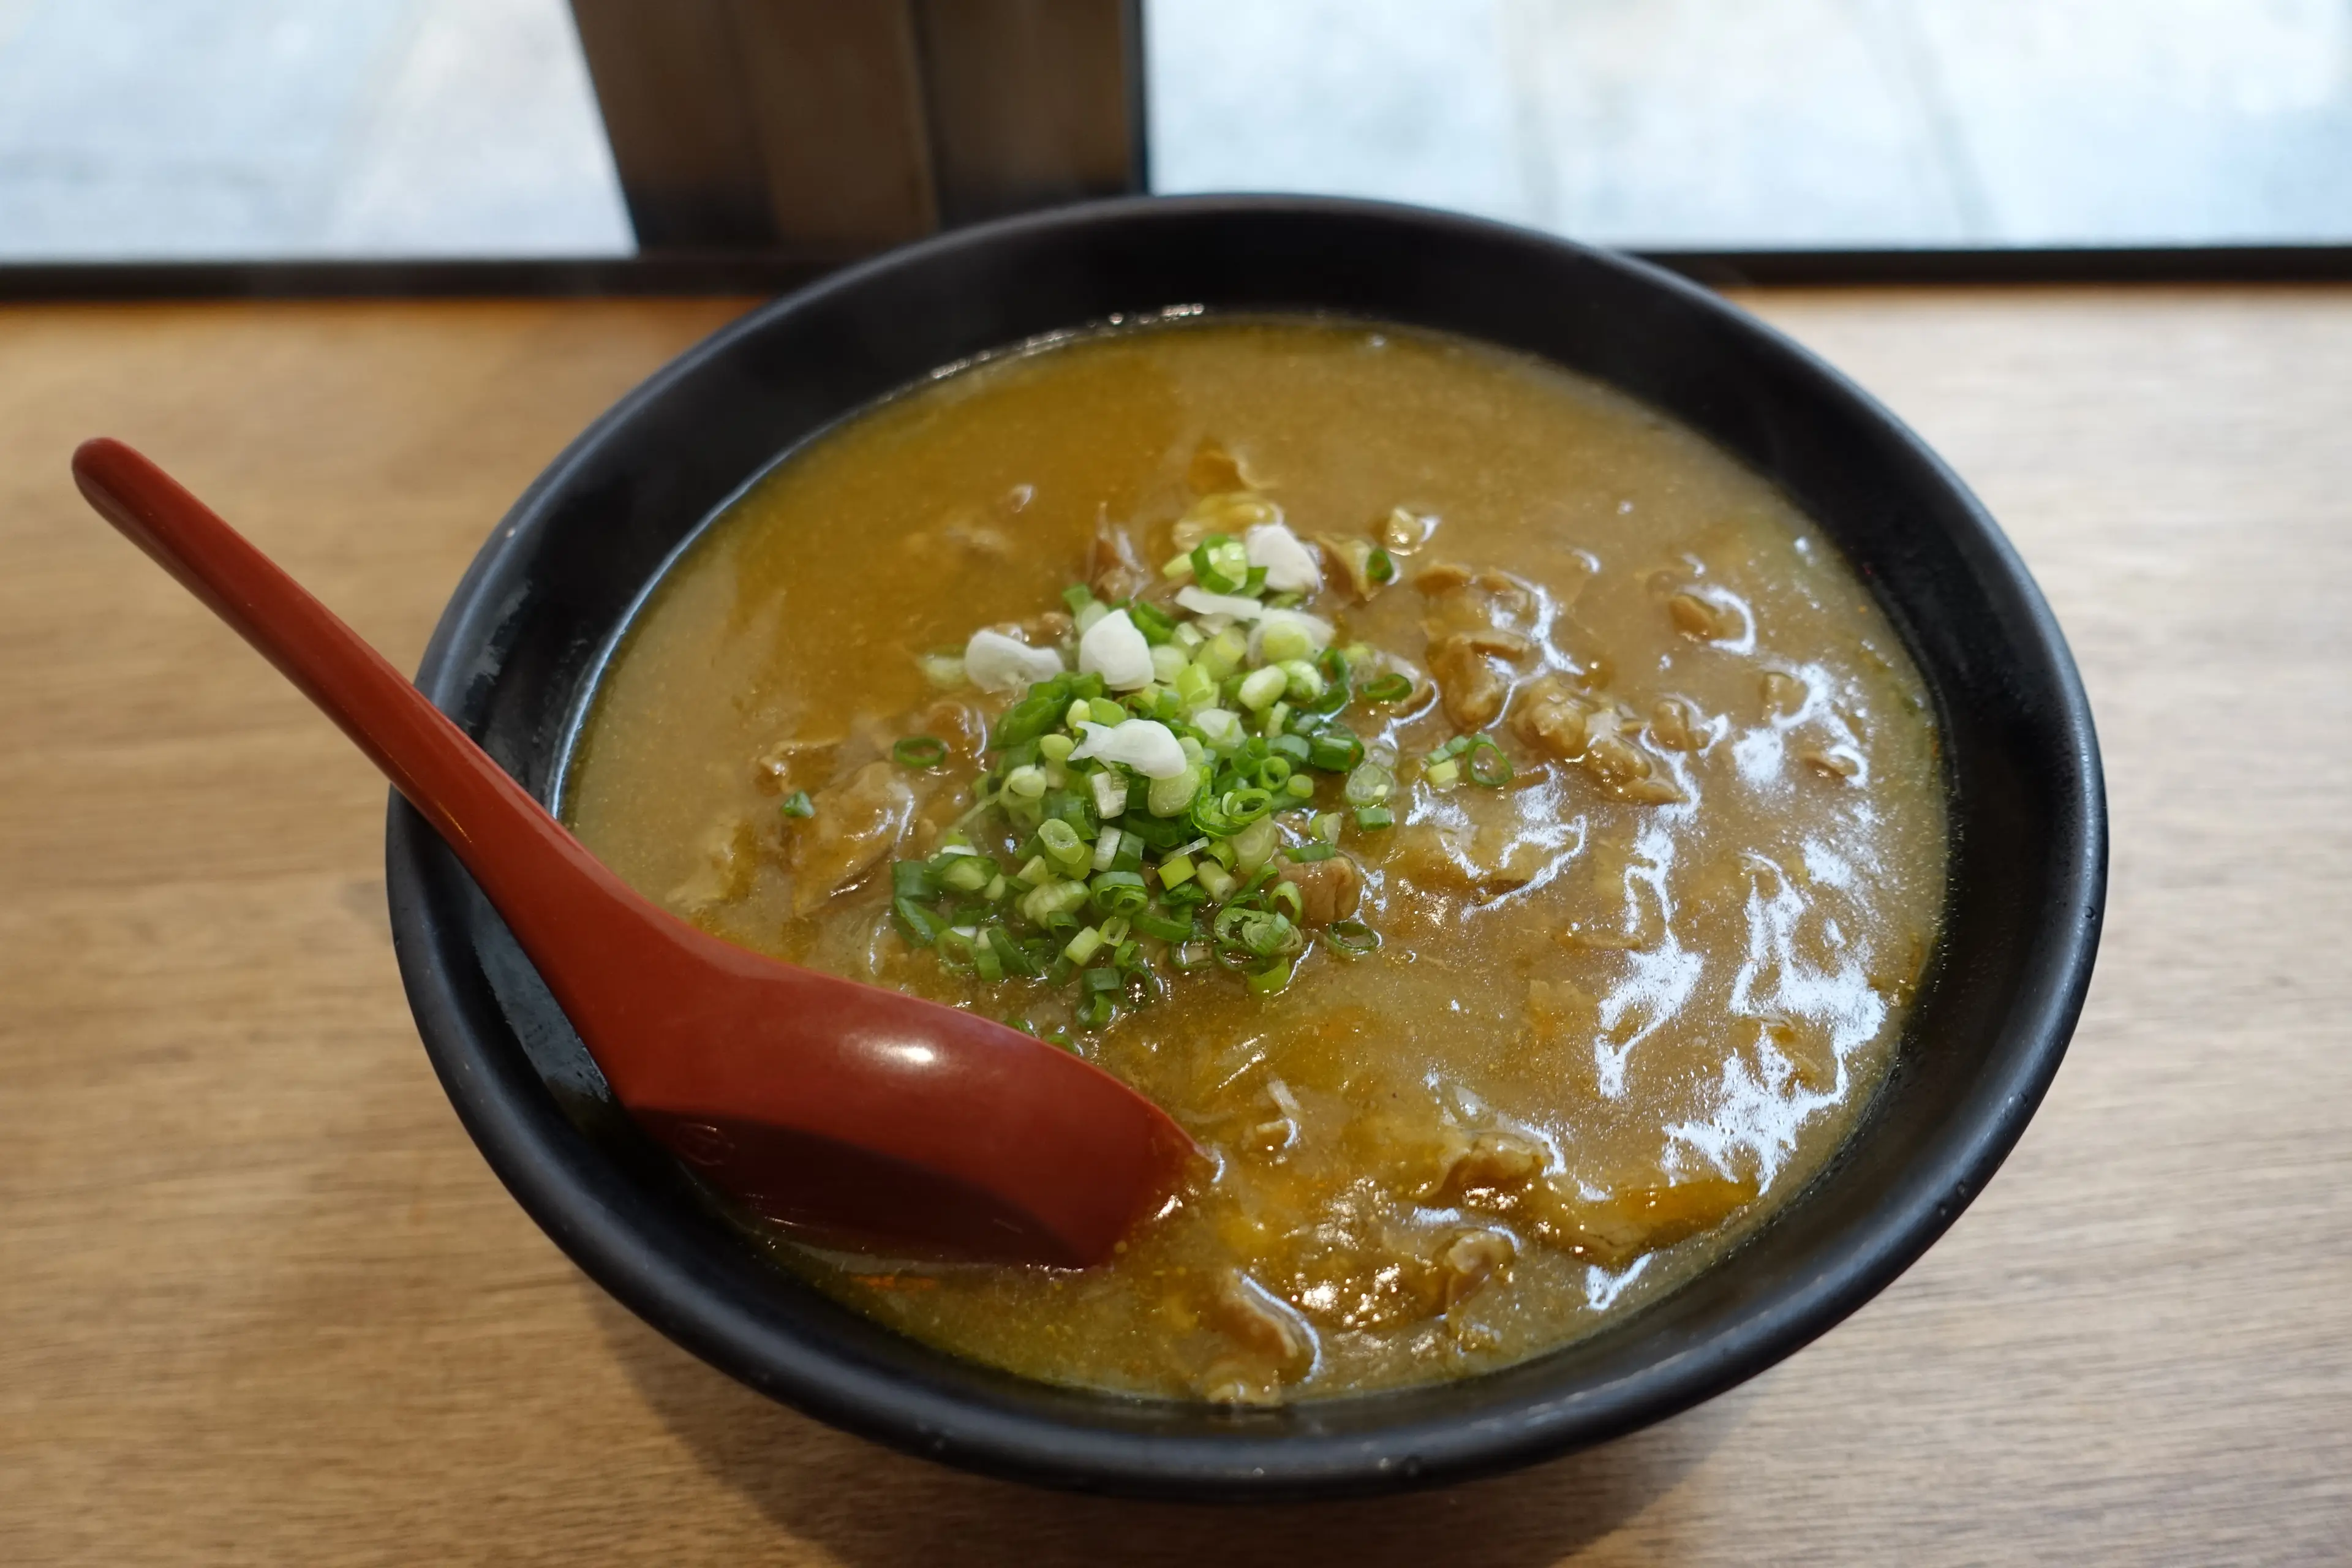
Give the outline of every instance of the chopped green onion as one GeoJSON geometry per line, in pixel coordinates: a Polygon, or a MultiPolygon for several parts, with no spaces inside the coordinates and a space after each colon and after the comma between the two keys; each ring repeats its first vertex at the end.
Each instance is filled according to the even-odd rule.
{"type": "Polygon", "coordinates": [[[1092,599],[1074,613],[1073,623],[1075,630],[1081,636],[1111,614],[1110,607],[1092,599]]]}
{"type": "Polygon", "coordinates": [[[1046,762],[1054,763],[1066,763],[1076,744],[1076,741],[1066,733],[1055,732],[1040,737],[1036,743],[1040,756],[1046,762]]]}
{"type": "Polygon", "coordinates": [[[1170,964],[1181,973],[1194,973],[1210,967],[1213,962],[1213,951],[1209,942],[1199,941],[1181,942],[1170,952],[1170,964]]]}
{"type": "Polygon", "coordinates": [[[1095,842],[1092,858],[1092,869],[1098,873],[1110,870],[1115,863],[1123,837],[1121,831],[1115,827],[1106,827],[1095,842]]]}
{"type": "Polygon", "coordinates": [[[937,879],[942,887],[960,892],[976,893],[986,888],[998,872],[995,862],[987,857],[973,855],[952,856],[944,869],[936,869],[937,879]]]}
{"type": "Polygon", "coordinates": [[[1363,746],[1360,738],[1344,726],[1333,724],[1309,735],[1309,764],[1321,772],[1346,773],[1355,768],[1363,759],[1363,746]]]}
{"type": "Polygon", "coordinates": [[[1203,777],[1202,770],[1193,765],[1176,776],[1150,781],[1147,795],[1148,810],[1156,816],[1168,817],[1180,816],[1189,809],[1199,792],[1203,777]]]}
{"type": "Polygon", "coordinates": [[[982,891],[982,897],[990,903],[1000,902],[1008,893],[1010,885],[1006,878],[1001,873],[993,876],[982,891]]]}
{"type": "Polygon", "coordinates": [[[1192,572],[1202,587],[1214,594],[1235,595],[1247,591],[1251,571],[1246,549],[1241,541],[1225,534],[1211,534],[1191,552],[1192,572]]]}
{"type": "Polygon", "coordinates": [[[910,897],[900,896],[894,899],[891,906],[894,918],[902,935],[910,944],[918,946],[933,946],[937,942],[943,924],[939,918],[910,897]]]}
{"type": "Polygon", "coordinates": [[[1180,704],[1188,710],[1195,713],[1213,708],[1217,696],[1217,681],[1202,665],[1194,660],[1187,660],[1172,678],[1167,678],[1174,689],[1180,704]]]}
{"type": "Polygon", "coordinates": [[[1337,846],[1328,842],[1318,841],[1291,847],[1285,851],[1289,859],[1297,863],[1312,863],[1331,858],[1337,852],[1337,846]]]}
{"type": "Polygon", "coordinates": [[[1098,994],[1088,997],[1076,1011],[1075,1020],[1083,1029],[1099,1029],[1111,1022],[1116,1014],[1116,1003],[1109,994],[1098,994]]]}
{"type": "Polygon", "coordinates": [[[1255,995],[1265,996],[1278,994],[1286,987],[1292,976],[1294,967],[1288,961],[1277,959],[1249,973],[1246,979],[1247,989],[1255,995]]]}
{"type": "MultiPolygon", "coordinates": [[[[1304,940],[1296,923],[1286,915],[1279,911],[1231,905],[1219,911],[1212,924],[1213,939],[1223,944],[1237,944],[1260,959],[1299,950],[1304,940]]],[[[1291,889],[1294,902],[1297,897],[1295,889],[1291,889]]]]}
{"type": "Polygon", "coordinates": [[[1321,695],[1304,704],[1307,711],[1320,715],[1328,716],[1336,714],[1347,707],[1351,699],[1351,689],[1343,679],[1329,680],[1321,695]]]}
{"type": "Polygon", "coordinates": [[[1244,707],[1254,711],[1265,710],[1286,691],[1289,678],[1278,668],[1268,667],[1254,670],[1242,680],[1236,697],[1244,707]]]}
{"type": "Polygon", "coordinates": [[[918,769],[934,769],[946,760],[949,749],[944,742],[937,737],[929,735],[919,735],[902,739],[895,743],[892,750],[893,760],[902,766],[918,769]]]}
{"type": "Polygon", "coordinates": [[[1274,804],[1271,791],[1256,786],[1244,786],[1228,792],[1223,799],[1222,805],[1226,817],[1239,827],[1247,826],[1265,816],[1272,811],[1274,804]]]}
{"type": "Polygon", "coordinates": [[[1374,831],[1392,827],[1394,823],[1393,812],[1384,805],[1358,807],[1355,816],[1358,829],[1364,831],[1374,831]]]}
{"type": "Polygon", "coordinates": [[[1058,917],[1069,917],[1087,900],[1088,890],[1085,882],[1056,880],[1035,887],[1021,902],[1021,911],[1038,926],[1051,926],[1058,917]]]}
{"type": "Polygon", "coordinates": [[[1369,954],[1381,945],[1381,939],[1377,931],[1360,921],[1347,919],[1335,921],[1325,928],[1323,934],[1328,944],[1344,956],[1354,958],[1369,954]]]}
{"type": "Polygon", "coordinates": [[[1337,844],[1342,829],[1342,819],[1338,812],[1319,814],[1310,822],[1310,831],[1318,839],[1329,844],[1337,844]]]}
{"type": "Polygon", "coordinates": [[[1282,788],[1292,776],[1293,769],[1289,760],[1280,756],[1269,756],[1258,764],[1255,774],[1257,784],[1270,791],[1282,788]]]}
{"type": "Polygon", "coordinates": [[[1383,584],[1393,581],[1398,574],[1394,559],[1386,549],[1376,545],[1367,558],[1366,575],[1370,582],[1383,584]]]}
{"type": "Polygon", "coordinates": [[[1182,674],[1193,667],[1182,650],[1164,642],[1152,647],[1150,655],[1154,678],[1158,681],[1173,687],[1182,674]]]}
{"type": "Polygon", "coordinates": [[[1286,695],[1296,703],[1311,703],[1323,696],[1326,687],[1324,679],[1312,664],[1304,658],[1292,658],[1274,664],[1286,676],[1286,695]]]}
{"type": "Polygon", "coordinates": [[[786,818],[808,818],[814,815],[814,807],[807,790],[797,790],[783,799],[779,809],[786,818]]]}
{"type": "Polygon", "coordinates": [[[1157,868],[1162,889],[1171,889],[1192,879],[1195,871],[1194,864],[1189,854],[1179,851],[1161,859],[1157,868]]]}
{"type": "Polygon", "coordinates": [[[1412,695],[1414,684],[1411,678],[1392,670],[1361,688],[1362,698],[1372,702],[1389,704],[1403,701],[1412,695]]]}
{"type": "Polygon", "coordinates": [[[926,900],[935,900],[940,894],[940,881],[927,862],[919,860],[903,860],[892,864],[892,885],[893,896],[926,900]]]}
{"type": "Polygon", "coordinates": [[[1040,824],[1038,835],[1045,858],[1066,875],[1076,875],[1089,861],[1091,855],[1089,847],[1069,823],[1058,817],[1051,817],[1040,824]]]}
{"type": "Polygon", "coordinates": [[[1041,799],[1048,786],[1044,770],[1034,764],[1025,764],[1011,771],[1005,778],[1004,792],[1020,799],[1034,801],[1041,799]]]}
{"type": "Polygon", "coordinates": [[[986,928],[986,938],[1005,971],[1027,978],[1035,978],[1042,971],[1042,967],[1013,941],[1003,926],[992,924],[986,928]]]}
{"type": "Polygon", "coordinates": [[[963,660],[961,656],[950,654],[928,654],[920,657],[919,664],[928,682],[936,689],[946,690],[957,689],[966,684],[968,677],[963,660]]]}
{"type": "Polygon", "coordinates": [[[1164,564],[1161,570],[1163,578],[1171,581],[1191,576],[1193,570],[1192,552],[1186,552],[1173,557],[1164,564]]]}
{"type": "Polygon", "coordinates": [[[1474,738],[1464,758],[1464,764],[1472,782],[1486,787],[1495,788],[1508,784],[1514,775],[1513,766],[1508,757],[1490,737],[1482,734],[1474,738]]]}
{"type": "Polygon", "coordinates": [[[1212,899],[1222,900],[1231,892],[1235,884],[1233,877],[1213,861],[1205,861],[1198,866],[1196,873],[1199,881],[1212,899]]]}
{"type": "Polygon", "coordinates": [[[1267,863],[1280,844],[1275,823],[1269,819],[1251,823],[1230,840],[1234,853],[1235,868],[1244,872],[1255,871],[1267,863]]]}
{"type": "Polygon", "coordinates": [[[1097,825],[1084,797],[1073,791],[1061,790],[1050,793],[1043,798],[1041,805],[1043,815],[1066,821],[1083,837],[1091,839],[1097,825]]]}
{"type": "Polygon", "coordinates": [[[1228,626],[1217,633],[1193,656],[1213,678],[1221,681],[1230,678],[1241,668],[1247,657],[1247,639],[1237,628],[1228,626]]]}
{"type": "Polygon", "coordinates": [[[1080,699],[1072,701],[1063,717],[1064,727],[1070,731],[1077,731],[1083,724],[1093,721],[1095,715],[1089,700],[1080,699]]]}
{"type": "Polygon", "coordinates": [[[1125,721],[1130,715],[1120,703],[1107,698],[1097,697],[1089,702],[1091,721],[1108,726],[1115,726],[1125,721]]]}
{"type": "Polygon", "coordinates": [[[1133,917],[1133,928],[1144,934],[1171,943],[1186,942],[1192,939],[1195,929],[1191,921],[1175,920],[1148,911],[1139,911],[1133,917]]]}
{"type": "Polygon", "coordinates": [[[1361,806],[1380,804],[1387,799],[1393,789],[1394,778],[1390,770],[1379,763],[1369,760],[1360,763],[1349,773],[1343,790],[1343,797],[1349,805],[1361,806]]]}
{"type": "Polygon", "coordinates": [[[1087,586],[1080,584],[1071,584],[1061,590],[1061,598],[1074,617],[1088,605],[1096,602],[1094,595],[1087,586]]]}
{"type": "Polygon", "coordinates": [[[1274,665],[1310,658],[1314,652],[1312,639],[1306,626],[1294,618],[1276,619],[1269,617],[1272,621],[1262,633],[1260,647],[1261,655],[1265,663],[1274,665]]]}
{"type": "Polygon", "coordinates": [[[1424,771],[1425,781],[1433,787],[1442,789],[1454,784],[1458,779],[1459,770],[1457,763],[1449,758],[1427,766],[1424,771]]]}
{"type": "Polygon", "coordinates": [[[1246,738],[1239,715],[1226,710],[1213,707],[1193,714],[1193,723],[1208,746],[1221,752],[1229,752],[1242,745],[1246,738]]]}
{"type": "Polygon", "coordinates": [[[1101,928],[1107,942],[1118,945],[1124,950],[1132,946],[1126,942],[1130,921],[1125,914],[1115,914],[1102,921],[1101,928]]]}
{"type": "Polygon", "coordinates": [[[1073,963],[1083,967],[1104,943],[1105,938],[1097,927],[1085,927],[1070,939],[1063,950],[1064,955],[1073,963]]]}
{"type": "Polygon", "coordinates": [[[1300,773],[1294,775],[1286,782],[1285,792],[1295,800],[1304,801],[1312,800],[1316,786],[1313,778],[1307,774],[1300,773]]]}
{"type": "Polygon", "coordinates": [[[1114,768],[1105,767],[1088,775],[1096,810],[1099,817],[1108,818],[1122,816],[1127,806],[1129,791],[1126,777],[1114,768]]]}
{"type": "Polygon", "coordinates": [[[1174,637],[1177,625],[1166,613],[1155,605],[1138,599],[1129,599],[1125,605],[1132,623],[1144,637],[1148,644],[1156,647],[1168,643],[1174,637]]]}
{"type": "Polygon", "coordinates": [[[1043,886],[1054,879],[1052,871],[1044,855],[1033,855],[1016,872],[1016,879],[1034,888],[1043,886]]]}
{"type": "Polygon", "coordinates": [[[1139,852],[1145,849],[1163,853],[1175,849],[1195,837],[1188,815],[1177,815],[1163,818],[1146,811],[1131,811],[1120,819],[1126,839],[1134,843],[1139,852]]]}
{"type": "Polygon", "coordinates": [[[1107,871],[1093,878],[1091,897],[1094,907],[1107,915],[1131,914],[1147,904],[1149,895],[1144,882],[1139,873],[1107,871]]]}
{"type": "Polygon", "coordinates": [[[974,942],[971,951],[971,962],[980,977],[986,983],[998,984],[1003,979],[1003,961],[991,942],[974,942]]]}
{"type": "Polygon", "coordinates": [[[992,752],[1001,752],[1035,739],[1063,722],[1063,715],[1073,700],[1090,696],[1100,690],[1100,677],[1089,674],[1064,675],[1037,683],[992,726],[987,747],[992,752]]]}

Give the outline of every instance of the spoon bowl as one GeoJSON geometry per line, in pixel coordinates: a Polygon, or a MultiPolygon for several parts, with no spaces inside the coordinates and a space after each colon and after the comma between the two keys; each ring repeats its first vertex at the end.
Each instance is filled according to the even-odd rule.
{"type": "Polygon", "coordinates": [[[72,459],[76,480],[91,505],[219,615],[334,720],[435,826],[506,921],[622,1103],[648,1132],[740,1207],[818,1241],[940,1256],[1081,1268],[1106,1258],[1134,1223],[1170,1199],[1194,1149],[1167,1114],[1097,1068],[1012,1028],[971,1014],[765,958],[712,937],[645,899],[604,866],[472,740],[351,629],[161,468],[119,440],[87,441],[72,459]]]}

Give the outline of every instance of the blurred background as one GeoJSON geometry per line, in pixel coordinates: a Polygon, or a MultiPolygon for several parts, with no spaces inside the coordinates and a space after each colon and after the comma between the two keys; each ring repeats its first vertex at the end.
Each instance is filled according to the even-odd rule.
{"type": "Polygon", "coordinates": [[[2352,240],[2352,0],[0,0],[0,260],[429,257],[624,257],[644,248],[866,248],[972,216],[1103,189],[1319,191],[1433,203],[1627,247],[1725,249],[2320,244],[2352,240]]]}

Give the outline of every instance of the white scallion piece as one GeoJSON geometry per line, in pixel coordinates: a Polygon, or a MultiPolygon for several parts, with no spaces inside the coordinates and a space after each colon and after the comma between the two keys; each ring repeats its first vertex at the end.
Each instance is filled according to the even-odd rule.
{"type": "Polygon", "coordinates": [[[1080,672],[1100,675],[1106,686],[1114,690],[1134,690],[1152,682],[1155,674],[1150,647],[1125,608],[1103,616],[1086,630],[1079,642],[1077,652],[1080,672]]]}
{"type": "Polygon", "coordinates": [[[1058,653],[1050,648],[1034,648],[1003,633],[984,628],[974,633],[966,647],[963,660],[965,673],[974,684],[991,692],[1019,692],[1034,683],[1064,673],[1064,665],[1058,653]]]}
{"type": "Polygon", "coordinates": [[[1110,727],[1087,721],[1083,727],[1084,736],[1072,754],[1073,761],[1098,760],[1124,764],[1149,779],[1172,778],[1183,773],[1188,765],[1182,747],[1168,726],[1155,721],[1133,719],[1110,727]]]}
{"type": "MultiPolygon", "coordinates": [[[[1111,870],[1123,837],[1122,831],[1115,827],[1104,827],[1095,844],[1092,860],[1092,869],[1097,873],[1111,870]]],[[[1108,775],[1097,774],[1098,778],[1108,775]]]]}
{"type": "Polygon", "coordinates": [[[1272,521],[1249,528],[1244,538],[1249,564],[1265,569],[1265,588],[1276,593],[1319,591],[1322,581],[1318,555],[1284,524],[1272,521]]]}
{"type": "Polygon", "coordinates": [[[1098,816],[1106,819],[1122,816],[1126,808],[1129,795],[1128,783],[1123,776],[1107,768],[1092,773],[1089,777],[1098,816]]]}
{"type": "Polygon", "coordinates": [[[1318,655],[1329,646],[1336,633],[1332,624],[1318,616],[1295,609],[1270,609],[1265,611],[1252,630],[1250,650],[1252,658],[1261,658],[1265,634],[1269,627],[1278,625],[1295,626],[1305,634],[1312,652],[1318,655]]]}
{"type": "Polygon", "coordinates": [[[1226,710],[1213,708],[1193,715],[1193,723],[1212,746],[1222,752],[1231,751],[1243,744],[1246,738],[1239,715],[1226,710]]]}
{"type": "Polygon", "coordinates": [[[936,688],[944,690],[952,690],[968,683],[963,658],[955,656],[940,654],[926,654],[919,660],[919,665],[928,681],[936,688]]]}
{"type": "Polygon", "coordinates": [[[1178,592],[1176,601],[1180,605],[1202,616],[1223,616],[1241,621],[1253,621],[1269,613],[1265,606],[1256,600],[1238,595],[1214,594],[1196,585],[1188,585],[1178,592]]]}

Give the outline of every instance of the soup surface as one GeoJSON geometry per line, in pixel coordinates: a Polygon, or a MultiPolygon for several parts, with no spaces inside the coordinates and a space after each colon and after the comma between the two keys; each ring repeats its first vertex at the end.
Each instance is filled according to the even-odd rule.
{"type": "Polygon", "coordinates": [[[583,839],[635,886],[744,946],[1013,1019],[1104,1066],[1167,1108],[1211,1155],[1192,1184],[1108,1266],[1083,1272],[847,1258],[771,1237],[784,1260],[845,1302],[923,1340],[1034,1377],[1143,1394],[1257,1402],[1388,1388],[1505,1364],[1584,1334],[1718,1258],[1832,1154],[1885,1070],[1940,912],[1946,847],[1937,740],[1917,673],[1850,568],[1780,493],[1688,430],[1598,384],[1478,344],[1305,319],[1167,321],[1069,339],[955,371],[858,416],[789,457],[705,532],[651,598],[607,672],[566,793],[583,839]]]}

